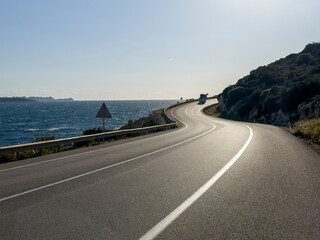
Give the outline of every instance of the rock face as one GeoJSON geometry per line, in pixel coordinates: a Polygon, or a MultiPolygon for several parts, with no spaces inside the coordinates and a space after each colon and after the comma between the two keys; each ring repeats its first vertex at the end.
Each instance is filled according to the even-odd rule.
{"type": "Polygon", "coordinates": [[[250,72],[250,74],[237,81],[237,83],[226,88],[218,97],[218,110],[220,116],[237,120],[252,121],[281,125],[287,125],[288,121],[294,122],[300,119],[319,117],[320,75],[320,43],[313,43],[307,45],[303,51],[299,53],[290,55],[274,62],[266,66],[262,66],[250,72]]]}
{"type": "Polygon", "coordinates": [[[136,120],[129,120],[127,124],[124,126],[120,127],[121,131],[123,129],[129,129],[138,128],[156,125],[165,124],[166,124],[166,121],[162,115],[162,109],[158,109],[160,110],[155,110],[151,112],[148,116],[149,117],[142,117],[136,120]]]}
{"type": "Polygon", "coordinates": [[[290,118],[288,113],[283,113],[281,109],[277,112],[275,112],[271,114],[271,118],[270,119],[273,124],[278,125],[286,125],[288,123],[290,118]]]}
{"type": "Polygon", "coordinates": [[[298,105],[298,112],[300,116],[299,117],[300,119],[311,118],[319,118],[320,116],[320,95],[316,95],[316,96],[298,105]]]}

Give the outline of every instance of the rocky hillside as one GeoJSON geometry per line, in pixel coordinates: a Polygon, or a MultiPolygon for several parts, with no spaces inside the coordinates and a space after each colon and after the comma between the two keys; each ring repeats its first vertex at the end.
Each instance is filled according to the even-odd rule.
{"type": "Polygon", "coordinates": [[[218,110],[221,116],[234,119],[248,121],[254,121],[279,125],[285,125],[290,121],[295,121],[300,119],[309,118],[320,117],[320,43],[313,43],[307,45],[301,53],[289,55],[266,66],[259,67],[255,70],[251,71],[249,75],[241,79],[234,85],[228,86],[218,97],[218,110]]]}

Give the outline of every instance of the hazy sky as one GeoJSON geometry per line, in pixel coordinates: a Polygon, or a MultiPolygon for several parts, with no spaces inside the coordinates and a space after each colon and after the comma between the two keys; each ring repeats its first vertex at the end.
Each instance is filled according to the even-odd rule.
{"type": "Polygon", "coordinates": [[[111,99],[170,99],[198,97],[199,93],[206,92],[211,95],[219,93],[230,84],[234,84],[238,80],[260,65],[265,65],[294,52],[300,52],[306,44],[320,41],[320,0],[125,0],[20,0],[0,0],[0,96],[35,96],[72,97],[78,100],[111,99]]]}

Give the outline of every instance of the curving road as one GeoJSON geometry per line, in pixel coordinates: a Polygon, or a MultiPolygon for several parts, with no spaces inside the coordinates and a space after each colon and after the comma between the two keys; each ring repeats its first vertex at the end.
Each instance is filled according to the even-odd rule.
{"type": "Polygon", "coordinates": [[[242,123],[209,117],[202,113],[200,109],[216,100],[211,100],[205,105],[198,105],[194,103],[185,104],[173,109],[169,114],[179,121],[180,128],[163,134],[156,134],[83,149],[50,155],[44,157],[0,165],[0,239],[194,239],[320,239],[320,155],[297,139],[279,128],[267,125],[242,123]]]}

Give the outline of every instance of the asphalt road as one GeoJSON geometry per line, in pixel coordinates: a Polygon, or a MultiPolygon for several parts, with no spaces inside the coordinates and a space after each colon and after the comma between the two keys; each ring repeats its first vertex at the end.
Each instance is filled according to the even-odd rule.
{"type": "MultiPolygon", "coordinates": [[[[133,139],[60,153],[13,163],[0,165],[0,239],[179,239],[320,239],[320,155],[299,140],[279,128],[267,125],[242,123],[209,117],[199,111],[205,106],[191,103],[173,109],[170,114],[179,120],[181,128],[162,134],[155,134],[133,139]]],[[[205,105],[213,103],[213,99],[205,105]]]]}

